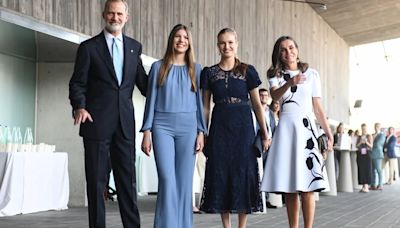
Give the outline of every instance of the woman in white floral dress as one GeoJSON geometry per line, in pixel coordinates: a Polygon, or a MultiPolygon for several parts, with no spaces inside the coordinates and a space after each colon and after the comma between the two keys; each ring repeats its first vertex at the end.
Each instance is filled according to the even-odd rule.
{"type": "Polygon", "coordinates": [[[328,149],[332,151],[333,139],[321,102],[320,78],[317,71],[308,67],[307,63],[301,62],[298,57],[298,46],[292,37],[284,36],[276,40],[272,56],[272,64],[267,73],[270,85],[270,92],[273,99],[281,101],[281,109],[279,123],[275,132],[269,153],[261,188],[262,191],[284,193],[290,227],[298,227],[300,205],[299,194],[301,199],[304,221],[304,227],[312,227],[315,209],[314,192],[329,189],[324,160],[322,154],[318,151],[317,140],[319,133],[315,123],[315,117],[328,137],[328,149]]]}

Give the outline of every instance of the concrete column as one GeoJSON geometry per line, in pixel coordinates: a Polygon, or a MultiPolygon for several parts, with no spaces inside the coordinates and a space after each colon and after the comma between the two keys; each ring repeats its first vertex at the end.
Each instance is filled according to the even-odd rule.
{"type": "Polygon", "coordinates": [[[56,152],[68,152],[68,166],[70,189],[70,193],[69,206],[86,206],[86,186],[84,164],[84,152],[82,139],[79,135],[79,126],[73,125],[72,113],[72,109],[69,104],[68,95],[68,83],[73,71],[74,63],[38,63],[38,70],[37,95],[37,118],[36,139],[37,143],[41,142],[56,145],[56,152]]]}
{"type": "Polygon", "coordinates": [[[338,191],[343,192],[353,192],[353,186],[351,168],[350,151],[346,150],[339,150],[340,154],[340,165],[339,169],[340,169],[339,175],[338,186],[338,191]]]}
{"type": "Polygon", "coordinates": [[[352,151],[350,152],[351,168],[352,178],[353,188],[359,190],[357,189],[361,189],[361,187],[358,183],[358,169],[357,160],[356,162],[357,155],[356,151],[352,151]]]}
{"type": "Polygon", "coordinates": [[[336,196],[337,194],[336,178],[335,171],[335,166],[334,155],[333,151],[328,153],[326,163],[326,167],[328,178],[329,183],[330,187],[330,191],[322,192],[321,191],[321,195],[325,195],[336,196]]]}
{"type": "Polygon", "coordinates": [[[315,201],[319,201],[319,192],[314,192],[315,201]]]}

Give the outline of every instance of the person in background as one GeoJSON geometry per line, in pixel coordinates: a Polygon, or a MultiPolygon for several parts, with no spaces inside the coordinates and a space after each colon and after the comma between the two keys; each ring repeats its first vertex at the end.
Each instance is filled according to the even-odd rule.
{"type": "Polygon", "coordinates": [[[260,88],[259,91],[260,101],[262,106],[265,111],[265,116],[267,127],[267,128],[269,131],[271,138],[275,130],[276,125],[275,120],[274,112],[270,109],[269,103],[270,95],[268,90],[264,88],[260,88]]]}
{"type": "Polygon", "coordinates": [[[395,137],[395,132],[393,127],[389,127],[388,130],[388,134],[385,140],[384,151],[385,152],[383,164],[383,169],[384,169],[388,162],[389,164],[389,173],[388,180],[386,184],[391,185],[393,182],[395,176],[398,175],[398,170],[396,170],[397,164],[397,158],[395,152],[395,150],[397,139],[396,135],[395,137]]]}
{"type": "Polygon", "coordinates": [[[272,142],[264,172],[261,191],[284,193],[287,212],[290,227],[299,227],[300,195],[304,221],[304,227],[311,228],[314,220],[315,206],[314,192],[329,189],[329,185],[323,157],[317,146],[318,131],[314,119],[314,114],[328,138],[328,150],[333,150],[333,138],[321,101],[321,91],[320,78],[317,71],[308,67],[308,64],[300,60],[298,46],[294,39],[288,36],[282,36],[275,43],[272,55],[272,64],[267,73],[270,86],[270,92],[273,100],[279,100],[281,104],[280,118],[272,142]]]}
{"type": "MultiPolygon", "coordinates": [[[[268,104],[270,97],[270,95],[267,89],[261,88],[259,91],[260,101],[265,112],[265,119],[270,139],[271,138],[272,138],[276,126],[274,114],[272,110],[271,111],[268,104]]],[[[269,193],[265,193],[266,204],[267,208],[277,208],[277,206],[271,204],[269,200],[269,193]]],[[[263,161],[262,163],[264,168],[268,155],[268,151],[262,154],[263,161]]],[[[259,128],[258,124],[257,126],[257,130],[259,128]]]]}
{"type": "Polygon", "coordinates": [[[276,125],[278,125],[279,119],[280,108],[280,104],[279,101],[275,100],[272,100],[270,106],[270,110],[274,113],[274,117],[276,125]]]}
{"type": "MultiPolygon", "coordinates": [[[[265,112],[264,115],[269,136],[271,139],[272,137],[276,127],[276,123],[274,113],[270,108],[268,104],[270,97],[270,95],[267,89],[261,88],[259,91],[260,101],[264,111],[265,112]]],[[[265,163],[267,158],[266,153],[263,156],[263,162],[265,163]]]]}
{"type": "Polygon", "coordinates": [[[334,136],[334,149],[335,165],[335,169],[336,179],[337,181],[339,177],[340,161],[340,145],[341,137],[344,133],[344,126],[342,122],[337,126],[334,136]]]}
{"type": "Polygon", "coordinates": [[[372,165],[371,187],[369,188],[372,190],[383,190],[382,163],[382,161],[384,157],[383,150],[383,149],[385,142],[385,135],[384,133],[380,123],[375,123],[374,125],[375,133],[372,135],[373,139],[373,146],[370,154],[372,165]]]}
{"type": "Polygon", "coordinates": [[[351,142],[350,151],[357,151],[357,141],[359,136],[358,134],[358,130],[354,131],[351,129],[349,129],[348,132],[349,138],[350,136],[351,142]]]}
{"type": "Polygon", "coordinates": [[[140,56],[142,52],[142,45],[137,41],[124,35],[121,31],[128,19],[128,6],[125,0],[107,0],[104,7],[103,16],[105,27],[101,33],[81,43],[77,52],[74,71],[69,84],[69,99],[73,109],[74,125],[80,125],[80,134],[83,138],[86,181],[89,217],[89,227],[103,228],[106,226],[105,219],[105,206],[103,194],[107,184],[110,158],[115,180],[119,207],[123,225],[125,228],[140,227],[140,219],[137,204],[135,165],[135,124],[132,97],[135,84],[142,94],[146,94],[148,78],[142,65],[140,56]]]}
{"type": "Polygon", "coordinates": [[[399,171],[400,173],[400,135],[398,136],[397,137],[397,141],[395,150],[397,157],[397,169],[399,172],[397,173],[397,177],[399,177],[400,175],[399,171]]]}
{"type": "Polygon", "coordinates": [[[211,95],[215,104],[213,109],[209,135],[206,144],[204,153],[207,157],[205,179],[201,210],[208,213],[220,213],[224,228],[231,228],[230,213],[238,213],[238,228],[246,228],[247,214],[261,211],[261,193],[259,187],[260,180],[258,170],[257,157],[253,147],[255,136],[254,128],[249,100],[249,95],[261,132],[263,150],[267,150],[270,142],[264,116],[264,111],[260,102],[258,88],[261,82],[256,69],[251,65],[242,62],[236,57],[238,45],[237,33],[232,28],[224,28],[217,34],[217,45],[221,57],[219,63],[203,69],[201,78],[202,86],[204,90],[204,107],[207,124],[209,119],[211,95]]]}
{"type": "Polygon", "coordinates": [[[196,152],[202,151],[204,143],[204,135],[206,128],[203,113],[203,106],[201,92],[199,87],[201,66],[194,62],[194,50],[191,34],[187,26],[178,23],[169,34],[167,46],[163,59],[152,64],[149,76],[149,83],[143,125],[141,130],[144,134],[142,142],[142,151],[149,156],[153,144],[159,182],[154,223],[155,228],[165,227],[188,228],[193,227],[192,196],[192,186],[196,152]]]}
{"type": "Polygon", "coordinates": [[[357,152],[358,177],[358,179],[359,185],[363,185],[360,191],[362,193],[368,193],[369,191],[369,185],[371,182],[371,160],[369,155],[371,150],[373,146],[373,141],[372,136],[367,133],[367,127],[365,123],[364,122],[361,126],[361,135],[358,139],[357,144],[358,151],[357,152]]]}
{"type": "MultiPolygon", "coordinates": [[[[275,121],[276,125],[277,126],[279,122],[279,117],[281,106],[279,101],[277,100],[272,100],[269,107],[270,107],[270,109],[274,114],[275,121]]],[[[285,204],[285,198],[283,194],[281,194],[281,199],[283,204],[285,204]]]]}
{"type": "Polygon", "coordinates": [[[359,135],[358,130],[353,131],[353,130],[349,129],[348,132],[350,139],[350,152],[351,167],[352,179],[353,187],[354,189],[358,189],[358,175],[357,156],[357,150],[358,152],[357,143],[359,135]]]}

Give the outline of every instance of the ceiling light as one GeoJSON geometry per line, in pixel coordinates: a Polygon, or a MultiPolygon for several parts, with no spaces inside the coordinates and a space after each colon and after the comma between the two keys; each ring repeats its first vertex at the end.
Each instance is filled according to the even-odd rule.
{"type": "Polygon", "coordinates": [[[310,1],[304,0],[305,1],[295,0],[281,0],[284,1],[294,2],[301,3],[307,3],[313,5],[315,5],[320,6],[318,7],[322,10],[327,10],[327,5],[325,3],[317,2],[310,1]]]}

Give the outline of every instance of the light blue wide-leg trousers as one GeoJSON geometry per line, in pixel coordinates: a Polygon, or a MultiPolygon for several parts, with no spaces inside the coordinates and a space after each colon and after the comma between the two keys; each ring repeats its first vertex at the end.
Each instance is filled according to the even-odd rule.
{"type": "Polygon", "coordinates": [[[158,174],[158,188],[155,217],[154,222],[154,228],[193,228],[192,198],[192,185],[195,161],[195,142],[197,134],[197,125],[196,112],[182,113],[164,113],[156,112],[153,123],[152,134],[153,147],[158,174]]]}

